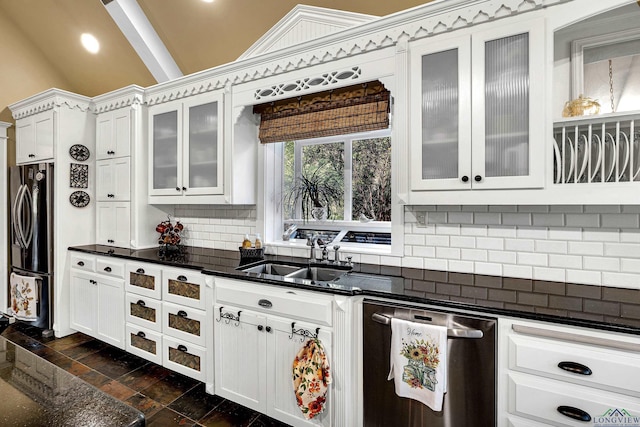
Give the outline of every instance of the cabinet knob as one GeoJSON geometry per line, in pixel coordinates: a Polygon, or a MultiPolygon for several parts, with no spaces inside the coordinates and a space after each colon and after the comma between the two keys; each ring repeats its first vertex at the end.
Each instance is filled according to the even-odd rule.
{"type": "Polygon", "coordinates": [[[188,351],[186,346],[182,345],[178,345],[178,348],[177,348],[179,351],[186,352],[188,351]]]}
{"type": "Polygon", "coordinates": [[[258,325],[257,328],[259,331],[262,331],[264,327],[262,326],[264,325],[258,325]]]}
{"type": "Polygon", "coordinates": [[[114,198],[114,195],[112,194],[107,194],[107,197],[110,198],[114,198]]]}
{"type": "Polygon", "coordinates": [[[482,176],[478,175],[477,174],[474,178],[475,181],[478,182],[482,181],[482,176]]]}
{"type": "Polygon", "coordinates": [[[186,282],[188,280],[186,276],[182,275],[179,275],[177,278],[178,281],[186,282]]]}
{"type": "Polygon", "coordinates": [[[35,158],[35,154],[29,154],[28,157],[31,158],[35,158]]]}
{"type": "Polygon", "coordinates": [[[569,406],[560,406],[556,408],[558,412],[567,417],[579,421],[588,422],[592,419],[590,415],[585,411],[578,408],[573,407],[569,406]]]}
{"type": "Polygon", "coordinates": [[[112,268],[108,266],[104,268],[104,271],[108,272],[112,272],[112,268]]]}
{"type": "Polygon", "coordinates": [[[258,302],[258,304],[262,307],[267,308],[271,308],[272,306],[272,302],[266,299],[260,299],[258,302]]]}
{"type": "Polygon", "coordinates": [[[83,261],[79,261],[77,264],[77,265],[82,267],[83,266],[85,265],[83,261]]]}
{"type": "Polygon", "coordinates": [[[143,331],[139,331],[136,335],[142,338],[145,338],[146,336],[146,335],[143,331]]]}
{"type": "Polygon", "coordinates": [[[183,192],[184,191],[187,191],[187,188],[186,187],[182,187],[183,192]]]}
{"type": "Polygon", "coordinates": [[[145,272],[146,271],[142,268],[138,268],[136,271],[136,273],[140,274],[144,274],[145,272]]]}
{"type": "Polygon", "coordinates": [[[176,191],[181,191],[180,187],[176,187],[176,191]]]}
{"type": "Polygon", "coordinates": [[[146,304],[143,300],[139,300],[135,303],[138,305],[142,307],[145,307],[146,305],[146,304]]]}
{"type": "Polygon", "coordinates": [[[469,177],[465,175],[466,176],[462,176],[461,179],[461,181],[465,183],[469,181],[469,177]]]}
{"type": "Polygon", "coordinates": [[[90,279],[89,282],[94,285],[97,285],[97,281],[96,281],[92,279],[90,279]]]}
{"type": "Polygon", "coordinates": [[[269,332],[270,333],[272,329],[270,326],[267,326],[266,328],[266,332],[269,332]]]}
{"type": "Polygon", "coordinates": [[[177,312],[177,316],[184,318],[188,318],[186,317],[188,316],[186,312],[182,310],[181,310],[177,312]]]}
{"type": "Polygon", "coordinates": [[[115,241],[111,239],[108,239],[107,242],[110,243],[115,243],[115,241]]]}

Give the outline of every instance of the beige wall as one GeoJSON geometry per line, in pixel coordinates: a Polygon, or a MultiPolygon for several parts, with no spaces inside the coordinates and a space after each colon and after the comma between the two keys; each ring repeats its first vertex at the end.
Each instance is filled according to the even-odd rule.
{"type": "MultiPolygon", "coordinates": [[[[7,106],[15,102],[53,87],[68,90],[73,90],[71,84],[63,78],[61,74],[49,63],[34,45],[20,33],[13,23],[0,13],[0,121],[15,123],[7,106]]],[[[15,129],[9,127],[8,160],[10,165],[15,164],[15,129]]]]}

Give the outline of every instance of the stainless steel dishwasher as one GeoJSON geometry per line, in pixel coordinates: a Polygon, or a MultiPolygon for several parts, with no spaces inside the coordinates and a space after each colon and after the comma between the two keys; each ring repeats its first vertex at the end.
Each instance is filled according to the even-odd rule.
{"type": "Polygon", "coordinates": [[[363,345],[364,352],[363,369],[363,387],[364,427],[412,427],[416,426],[441,427],[490,427],[496,425],[496,319],[425,309],[407,305],[365,300],[363,314],[364,318],[363,345]],[[396,396],[394,382],[387,379],[390,368],[391,321],[393,317],[411,321],[446,326],[448,330],[447,364],[448,382],[442,411],[436,413],[418,401],[396,396]]]}

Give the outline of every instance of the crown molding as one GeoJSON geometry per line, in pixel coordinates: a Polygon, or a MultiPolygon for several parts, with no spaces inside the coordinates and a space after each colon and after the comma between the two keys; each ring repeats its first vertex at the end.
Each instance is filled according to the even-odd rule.
{"type": "Polygon", "coordinates": [[[146,90],[148,104],[153,105],[219,89],[229,85],[236,85],[301,69],[394,46],[400,42],[416,40],[434,36],[486,22],[500,19],[568,2],[573,0],[438,0],[390,15],[310,41],[249,58],[239,60],[210,69],[201,71],[169,82],[156,85],[146,90]]]}
{"type": "Polygon", "coordinates": [[[145,90],[143,87],[136,85],[130,85],[123,88],[92,98],[93,110],[96,114],[98,114],[136,105],[142,105],[145,101],[145,90]]]}
{"type": "Polygon", "coordinates": [[[376,16],[299,4],[296,6],[238,58],[240,60],[250,58],[274,51],[279,49],[279,46],[303,43],[344,29],[353,27],[373,21],[380,18],[376,16]],[[312,27],[314,31],[306,31],[302,34],[295,29],[303,26],[312,27]]]}
{"type": "Polygon", "coordinates": [[[81,95],[59,89],[53,88],[32,96],[8,106],[12,113],[14,119],[20,119],[45,111],[50,110],[57,107],[66,106],[70,109],[77,109],[83,112],[90,110],[91,104],[91,98],[81,95]]]}

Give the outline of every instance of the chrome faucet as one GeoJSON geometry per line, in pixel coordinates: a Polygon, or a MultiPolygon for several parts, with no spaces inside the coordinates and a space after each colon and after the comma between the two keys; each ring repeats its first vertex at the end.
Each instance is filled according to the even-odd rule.
{"type": "Polygon", "coordinates": [[[335,245],[333,246],[334,252],[334,259],[333,264],[335,264],[339,265],[340,264],[339,251],[340,247],[339,245],[335,245]]]}
{"type": "Polygon", "coordinates": [[[323,263],[327,263],[329,262],[328,257],[328,252],[327,245],[325,244],[321,246],[322,248],[322,261],[323,263]]]}
{"type": "Polygon", "coordinates": [[[309,262],[316,262],[316,250],[318,238],[317,236],[313,236],[311,237],[307,237],[307,241],[305,245],[310,246],[310,251],[309,262]]]}

